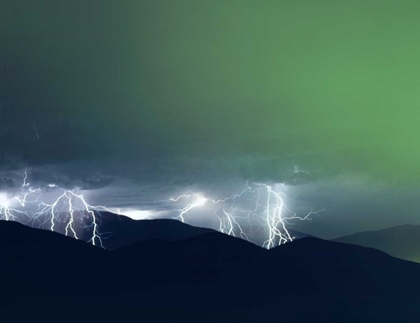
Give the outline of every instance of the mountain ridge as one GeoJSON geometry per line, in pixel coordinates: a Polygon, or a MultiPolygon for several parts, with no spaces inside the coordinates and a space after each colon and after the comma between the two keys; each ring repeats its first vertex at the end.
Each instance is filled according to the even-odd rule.
{"type": "Polygon", "coordinates": [[[359,232],[332,240],[332,241],[358,245],[373,248],[387,253],[395,257],[416,262],[420,262],[420,225],[400,225],[384,229],[359,232]]]}

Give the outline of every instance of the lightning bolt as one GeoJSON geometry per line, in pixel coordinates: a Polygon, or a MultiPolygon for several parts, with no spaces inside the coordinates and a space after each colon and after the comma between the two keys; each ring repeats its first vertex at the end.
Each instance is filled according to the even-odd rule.
{"type": "Polygon", "coordinates": [[[46,189],[39,187],[34,189],[28,181],[28,173],[25,168],[21,189],[19,194],[11,198],[7,195],[3,193],[0,194],[0,220],[15,221],[30,225],[34,227],[38,223],[38,228],[47,228],[52,231],[57,231],[57,224],[64,222],[64,235],[71,236],[76,239],[79,239],[77,232],[77,225],[83,230],[89,229],[92,233],[88,242],[95,245],[103,246],[101,234],[99,228],[101,212],[107,211],[111,212],[106,206],[93,206],[87,203],[83,195],[75,193],[75,190],[62,189],[55,184],[47,184],[48,190],[56,190],[59,194],[53,202],[49,203],[42,201],[42,196],[46,189]]]}
{"type": "Polygon", "coordinates": [[[288,228],[289,223],[295,220],[303,221],[312,219],[312,216],[325,210],[314,211],[312,210],[304,216],[299,216],[291,211],[284,202],[287,197],[285,193],[275,191],[271,185],[260,183],[247,183],[243,190],[226,197],[219,199],[214,199],[208,198],[201,194],[196,193],[192,194],[186,193],[165,201],[168,203],[179,203],[184,200],[190,201],[185,207],[173,210],[179,212],[177,219],[185,222],[189,212],[196,208],[212,203],[215,209],[214,214],[218,220],[219,224],[217,229],[223,233],[250,241],[252,241],[251,234],[247,232],[246,227],[251,231],[256,225],[258,230],[263,229],[266,233],[266,238],[262,245],[265,248],[270,249],[276,246],[290,242],[296,238],[291,233],[288,228]],[[246,207],[241,207],[244,203],[246,207]]]}

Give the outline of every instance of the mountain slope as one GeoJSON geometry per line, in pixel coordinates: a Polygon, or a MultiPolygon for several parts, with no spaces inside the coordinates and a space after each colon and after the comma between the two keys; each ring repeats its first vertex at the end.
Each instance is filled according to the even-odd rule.
{"type": "Polygon", "coordinates": [[[420,263],[420,225],[403,225],[382,230],[361,232],[333,240],[333,241],[369,247],[377,249],[399,258],[420,263]]]}

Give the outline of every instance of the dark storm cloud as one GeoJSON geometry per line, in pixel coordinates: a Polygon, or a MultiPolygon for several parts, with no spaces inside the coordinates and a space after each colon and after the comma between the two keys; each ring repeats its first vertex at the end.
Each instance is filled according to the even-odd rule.
{"type": "Polygon", "coordinates": [[[112,178],[108,178],[100,177],[99,179],[95,180],[85,180],[82,182],[82,186],[79,188],[82,190],[92,190],[104,188],[110,185],[116,179],[112,178]]]}
{"type": "Polygon", "coordinates": [[[82,171],[75,171],[70,167],[66,167],[62,165],[57,166],[45,165],[41,167],[29,167],[12,171],[10,170],[2,170],[0,173],[0,192],[7,191],[12,192],[16,192],[21,190],[24,184],[28,185],[33,189],[40,189],[48,191],[60,189],[77,189],[87,191],[99,190],[107,187],[113,183],[115,178],[108,177],[104,176],[99,173],[96,174],[93,172],[86,174],[82,171]]]}
{"type": "Polygon", "coordinates": [[[61,188],[72,189],[77,188],[84,191],[100,190],[112,184],[115,180],[115,178],[102,176],[101,174],[94,174],[84,175],[83,172],[79,172],[67,169],[64,167],[55,167],[53,174],[50,169],[41,168],[40,170],[30,169],[28,178],[36,185],[47,186],[51,184],[55,185],[61,188]]]}
{"type": "Polygon", "coordinates": [[[6,178],[0,177],[0,190],[4,190],[11,189],[16,187],[16,184],[13,179],[9,178],[6,178]]]}

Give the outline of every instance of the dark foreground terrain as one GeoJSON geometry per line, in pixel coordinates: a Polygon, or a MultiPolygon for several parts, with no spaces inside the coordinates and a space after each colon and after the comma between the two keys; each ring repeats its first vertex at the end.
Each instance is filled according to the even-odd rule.
{"type": "Polygon", "coordinates": [[[177,241],[151,240],[141,241],[110,252],[56,233],[33,229],[11,222],[0,222],[0,322],[258,322],[419,322],[420,265],[395,258],[374,249],[310,238],[306,238],[268,251],[245,241],[215,232],[205,233],[177,241]]]}

